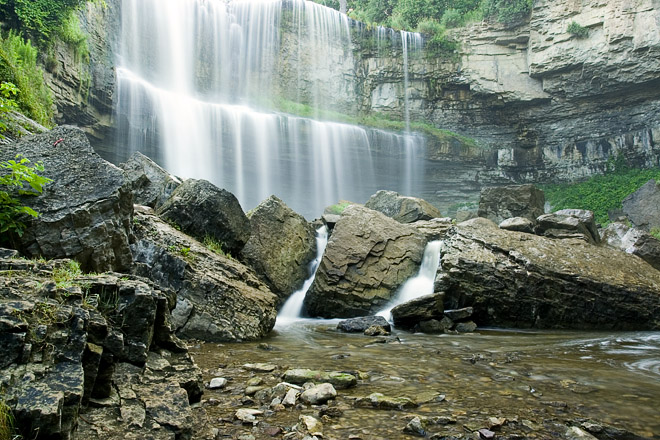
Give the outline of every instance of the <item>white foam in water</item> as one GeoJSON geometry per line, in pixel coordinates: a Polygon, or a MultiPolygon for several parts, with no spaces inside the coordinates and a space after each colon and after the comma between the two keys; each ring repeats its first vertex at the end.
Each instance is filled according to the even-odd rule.
{"type": "Polygon", "coordinates": [[[278,314],[276,323],[276,327],[288,325],[301,319],[301,315],[304,299],[306,294],[314,280],[316,272],[319,266],[328,241],[328,231],[326,226],[322,226],[316,232],[316,237],[317,253],[315,258],[310,264],[310,276],[299,290],[293,293],[285,303],[278,314]]]}
{"type": "Polygon", "coordinates": [[[430,241],[425,248],[422,263],[418,274],[414,277],[406,281],[397,294],[393,301],[384,309],[377,314],[389,320],[391,316],[391,310],[396,306],[417,298],[427,295],[432,294],[434,290],[434,283],[436,274],[440,261],[440,252],[443,241],[430,241]]]}

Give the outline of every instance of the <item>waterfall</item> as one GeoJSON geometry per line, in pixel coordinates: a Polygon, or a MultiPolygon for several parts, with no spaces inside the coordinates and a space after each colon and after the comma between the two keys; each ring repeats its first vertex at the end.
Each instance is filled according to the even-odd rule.
{"type": "MultiPolygon", "coordinates": [[[[343,199],[361,202],[381,188],[413,195],[424,180],[424,137],[410,133],[398,134],[346,124],[296,117],[273,110],[284,99],[311,103],[314,108],[333,109],[332,95],[342,94],[344,101],[357,102],[354,84],[345,80],[354,67],[349,21],[345,15],[312,2],[301,0],[123,0],[121,48],[117,71],[116,116],[116,147],[126,149],[124,157],[135,151],[143,152],[180,177],[204,178],[234,193],[245,210],[250,209],[272,194],[277,194],[293,209],[309,218],[317,217],[325,207],[343,199]],[[294,61],[298,72],[289,68],[294,61]]],[[[412,35],[405,38],[414,47],[416,39],[412,35]]]]}
{"type": "Polygon", "coordinates": [[[377,314],[389,319],[391,314],[391,310],[396,306],[422,296],[428,295],[434,293],[434,283],[436,275],[440,262],[440,255],[441,247],[443,242],[439,240],[428,242],[424,250],[423,259],[418,274],[414,277],[406,281],[400,288],[396,296],[389,305],[377,314]]]}
{"type": "Polygon", "coordinates": [[[290,323],[300,318],[305,296],[308,290],[311,286],[314,280],[316,272],[322,259],[328,240],[328,230],[325,225],[316,230],[316,241],[317,251],[315,259],[310,264],[310,277],[306,280],[301,288],[290,296],[281,309],[277,317],[276,325],[281,325],[290,323]]]}

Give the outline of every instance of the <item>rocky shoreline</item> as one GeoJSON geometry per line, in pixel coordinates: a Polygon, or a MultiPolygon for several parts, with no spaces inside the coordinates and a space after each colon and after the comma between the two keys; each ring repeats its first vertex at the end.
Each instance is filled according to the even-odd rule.
{"type": "MultiPolygon", "coordinates": [[[[184,340],[219,343],[261,340],[273,330],[278,308],[308,275],[307,268],[315,253],[314,227],[273,196],[246,215],[232,194],[205,181],[177,179],[140,154],[118,168],[98,157],[80,129],[62,126],[43,134],[27,137],[2,149],[0,160],[12,159],[19,153],[33,161],[42,161],[51,183],[40,196],[21,199],[42,215],[29,221],[24,236],[7,235],[12,248],[0,252],[0,347],[2,363],[1,394],[26,438],[151,438],[158,439],[223,438],[224,434],[209,417],[203,382],[213,379],[197,366],[184,340]]],[[[392,301],[401,285],[416,273],[428,241],[444,239],[432,294],[393,309],[395,326],[428,333],[469,332],[480,326],[587,329],[660,330],[660,282],[658,241],[647,233],[657,215],[645,213],[640,229],[622,225],[599,231],[589,212],[573,210],[544,214],[542,193],[530,186],[483,191],[479,217],[457,224],[420,199],[380,191],[365,206],[351,205],[331,221],[331,237],[303,307],[310,317],[352,318],[374,314],[392,301]]],[[[360,373],[290,372],[244,364],[232,366],[246,385],[234,391],[255,404],[254,412],[244,411],[227,423],[252,425],[257,415],[285,409],[301,416],[285,428],[258,430],[257,437],[320,438],[318,424],[341,414],[331,403],[341,389],[365,383],[360,373]],[[314,417],[307,410],[318,406],[314,417]]],[[[350,400],[352,405],[398,410],[421,403],[373,393],[350,400]]],[[[607,429],[596,432],[577,424],[559,438],[630,438],[607,429]]],[[[406,433],[419,435],[436,422],[432,415],[410,418],[406,433]]],[[[358,330],[388,343],[397,342],[382,322],[358,330]]],[[[496,424],[476,428],[467,438],[493,438],[496,424]]],[[[657,186],[654,182],[642,193],[656,198],[657,186]]],[[[230,405],[233,398],[216,400],[215,406],[230,405]]],[[[513,431],[502,438],[525,438],[513,431]]]]}

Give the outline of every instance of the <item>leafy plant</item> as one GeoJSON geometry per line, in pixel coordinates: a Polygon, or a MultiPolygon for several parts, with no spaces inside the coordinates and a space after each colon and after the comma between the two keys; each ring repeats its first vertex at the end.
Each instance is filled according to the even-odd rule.
{"type": "Polygon", "coordinates": [[[0,397],[0,440],[18,440],[23,438],[17,434],[17,429],[14,417],[11,409],[0,397]]]}
{"type": "Polygon", "coordinates": [[[508,25],[513,25],[523,21],[531,12],[533,4],[533,0],[484,0],[482,6],[484,13],[484,17],[495,19],[501,23],[508,25]]]}
{"type": "Polygon", "coordinates": [[[4,162],[0,162],[0,169],[8,170],[8,174],[0,175],[0,233],[12,232],[22,236],[26,225],[19,219],[24,215],[28,215],[36,218],[40,215],[32,208],[23,205],[16,196],[19,195],[37,195],[42,193],[45,185],[53,180],[39,175],[38,172],[44,172],[44,167],[40,161],[30,166],[30,161],[20,155],[16,155],[16,160],[11,160],[4,162]],[[26,185],[30,188],[25,190],[26,185]]]}
{"type": "Polygon", "coordinates": [[[573,21],[568,25],[567,32],[575,36],[576,38],[581,39],[587,38],[589,33],[588,28],[585,27],[581,25],[575,21],[573,21]]]}
{"type": "Polygon", "coordinates": [[[71,286],[76,278],[82,275],[82,271],[78,262],[74,260],[69,260],[66,264],[57,268],[53,270],[52,278],[56,283],[57,288],[66,288],[71,286]]]}
{"type": "Polygon", "coordinates": [[[650,230],[650,234],[657,239],[660,240],[660,228],[653,228],[650,230]]]}
{"type": "Polygon", "coordinates": [[[10,130],[10,121],[7,114],[18,110],[18,105],[14,98],[18,93],[18,88],[13,83],[7,82],[3,82],[0,86],[0,139],[5,137],[1,134],[10,130]]]}

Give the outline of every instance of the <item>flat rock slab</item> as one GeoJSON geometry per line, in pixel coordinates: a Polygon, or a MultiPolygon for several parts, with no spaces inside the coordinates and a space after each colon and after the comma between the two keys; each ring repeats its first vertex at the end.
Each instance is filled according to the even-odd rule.
{"type": "Polygon", "coordinates": [[[357,384],[357,378],[351,374],[339,372],[328,372],[305,369],[291,369],[284,372],[283,380],[296,384],[303,384],[307,382],[312,382],[317,383],[326,382],[333,385],[336,389],[344,389],[352,387],[357,384]]]}
{"type": "Polygon", "coordinates": [[[337,329],[344,332],[353,333],[362,333],[372,326],[376,326],[383,327],[386,331],[391,331],[391,327],[388,321],[383,316],[367,316],[363,317],[358,317],[340,321],[337,325],[337,329]]]}

